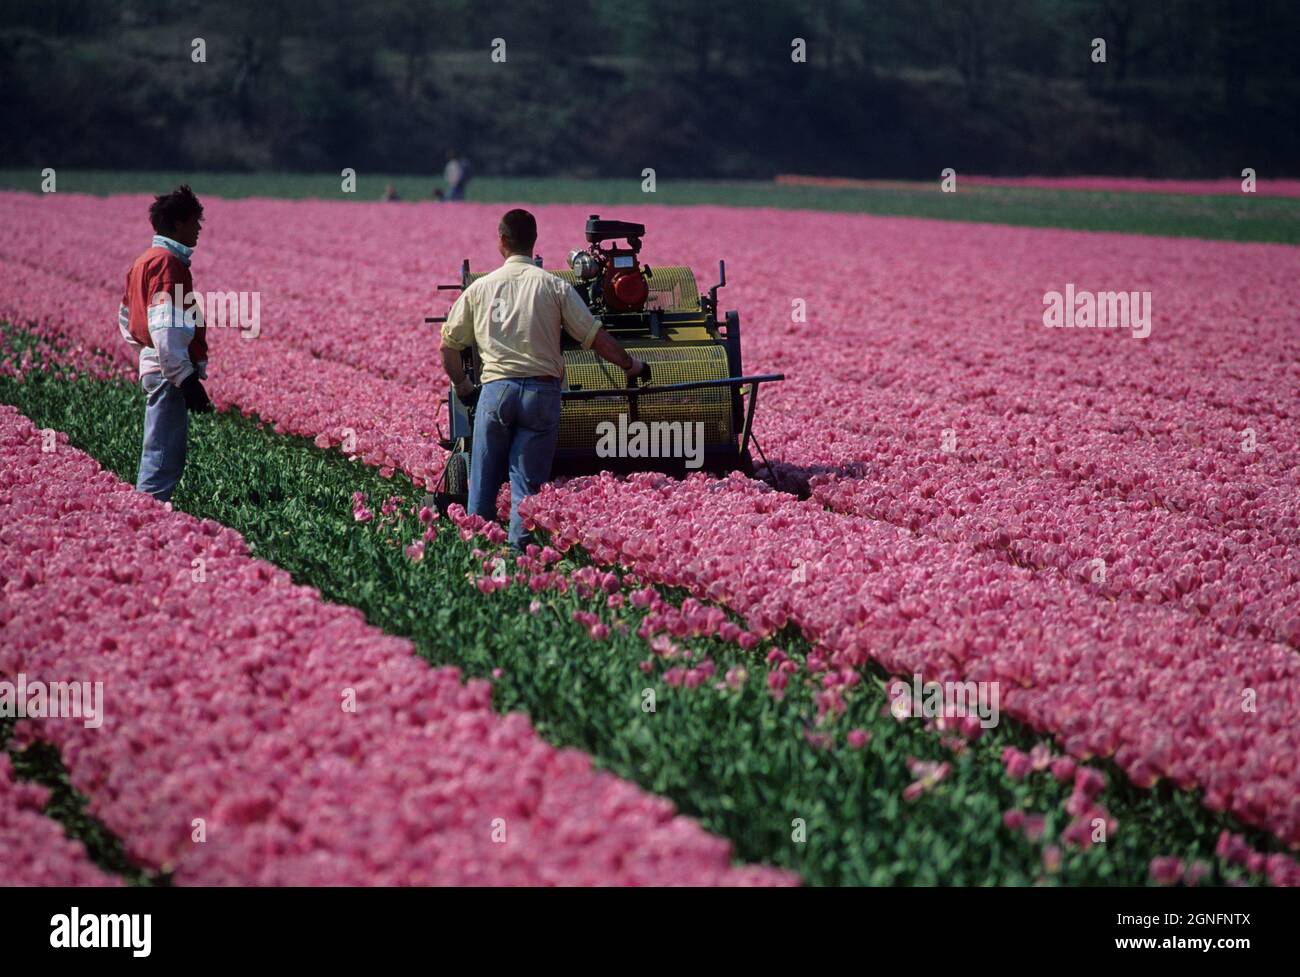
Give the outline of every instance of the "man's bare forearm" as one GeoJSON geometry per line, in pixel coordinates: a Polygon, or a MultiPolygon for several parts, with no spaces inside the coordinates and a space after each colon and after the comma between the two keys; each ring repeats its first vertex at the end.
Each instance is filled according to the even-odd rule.
{"type": "Polygon", "coordinates": [[[622,369],[626,372],[632,372],[636,366],[638,361],[631,357],[615,339],[603,327],[597,330],[591,349],[601,358],[622,369]]]}
{"type": "Polygon", "coordinates": [[[464,380],[465,376],[462,359],[462,353],[458,350],[453,350],[447,347],[442,347],[440,351],[444,370],[454,386],[464,380]]]}

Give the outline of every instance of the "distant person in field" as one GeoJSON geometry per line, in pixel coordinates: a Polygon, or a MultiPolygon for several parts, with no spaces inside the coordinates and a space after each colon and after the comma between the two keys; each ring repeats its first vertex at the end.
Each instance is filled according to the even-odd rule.
{"type": "Polygon", "coordinates": [[[381,201],[400,201],[400,197],[394,183],[389,182],[386,187],[381,197],[381,201]]]}
{"type": "Polygon", "coordinates": [[[206,379],[207,347],[201,311],[194,292],[189,264],[202,227],[203,206],[187,184],[156,197],[148,210],[154,233],[150,247],[135,260],[128,273],[118,321],[121,336],[139,356],[139,375],[146,397],[144,432],[137,487],[162,502],[169,501],[185,465],[188,431],[188,412],[210,412],[213,408],[200,379],[206,379]]]}
{"type": "Polygon", "coordinates": [[[470,170],[468,161],[461,157],[456,150],[452,149],[447,152],[447,162],[444,169],[444,178],[447,185],[446,194],[446,200],[463,200],[465,188],[470,178],[470,170]]]}
{"type": "Polygon", "coordinates": [[[476,403],[469,477],[469,512],[495,521],[497,496],[508,475],[511,488],[510,547],[523,549],[527,537],[518,511],[521,500],[537,492],[549,477],[558,437],[561,408],[561,387],[565,369],[561,348],[561,331],[632,377],[648,377],[647,364],[629,355],[600,325],[573,286],[537,266],[532,256],[538,232],[533,214],[517,208],[504,214],[497,229],[498,251],[505,260],[501,267],[468,285],[452,307],[442,328],[441,356],[444,368],[462,402],[476,403]],[[482,388],[476,388],[464,372],[461,352],[472,345],[477,348],[482,388]]]}

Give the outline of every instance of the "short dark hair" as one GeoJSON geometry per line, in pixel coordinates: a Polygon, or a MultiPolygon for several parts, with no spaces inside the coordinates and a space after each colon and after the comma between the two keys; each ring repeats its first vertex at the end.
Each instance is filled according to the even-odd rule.
{"type": "Polygon", "coordinates": [[[512,252],[531,254],[537,239],[537,227],[535,217],[524,209],[512,209],[503,216],[498,227],[498,234],[505,239],[512,252]]]}
{"type": "Polygon", "coordinates": [[[156,196],[149,209],[150,221],[156,233],[165,234],[175,229],[178,224],[183,223],[194,217],[203,218],[203,206],[188,185],[182,184],[172,191],[156,196]]]}

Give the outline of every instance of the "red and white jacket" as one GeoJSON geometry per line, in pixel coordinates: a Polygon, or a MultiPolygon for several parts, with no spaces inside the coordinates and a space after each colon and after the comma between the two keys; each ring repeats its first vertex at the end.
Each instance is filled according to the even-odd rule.
{"type": "Polygon", "coordinates": [[[178,387],[192,372],[206,380],[207,346],[201,308],[194,291],[189,264],[193,249],[161,235],[155,235],[151,247],[136,259],[128,273],[125,290],[119,310],[119,329],[123,339],[139,354],[139,376],[160,371],[166,380],[178,387]]]}

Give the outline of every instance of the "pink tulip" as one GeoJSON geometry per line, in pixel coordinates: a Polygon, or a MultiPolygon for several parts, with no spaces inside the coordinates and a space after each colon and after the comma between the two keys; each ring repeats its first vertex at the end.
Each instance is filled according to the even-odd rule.
{"type": "Polygon", "coordinates": [[[1062,859],[1062,851],[1057,845],[1050,845],[1044,848],[1042,855],[1042,863],[1045,870],[1049,873],[1054,874],[1059,871],[1062,859]]]}
{"type": "Polygon", "coordinates": [[[773,671],[768,674],[767,681],[768,688],[773,697],[779,700],[783,697],[788,681],[788,677],[785,673],[778,671],[773,671]]]}
{"type": "Polygon", "coordinates": [[[1014,780],[1022,780],[1034,769],[1031,757],[1019,750],[1010,747],[1004,754],[1004,762],[1009,776],[1014,780]]]}
{"type": "Polygon", "coordinates": [[[1171,856],[1153,858],[1149,863],[1149,872],[1151,879],[1161,885],[1176,885],[1183,879],[1183,863],[1179,858],[1171,856]]]}
{"type": "Polygon", "coordinates": [[[1051,764],[1051,772],[1053,777],[1059,782],[1065,783],[1073,780],[1075,776],[1076,764],[1070,757],[1057,757],[1051,764]]]}

